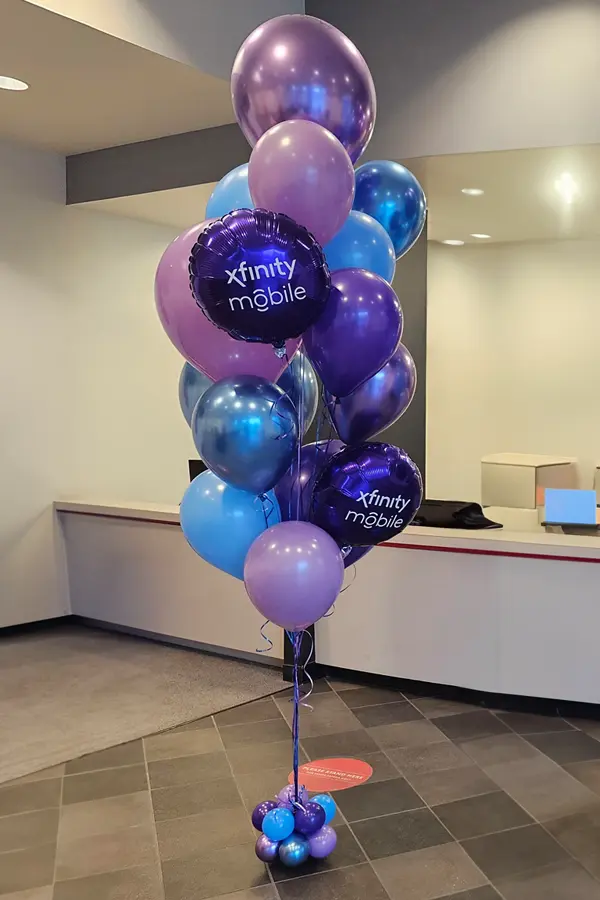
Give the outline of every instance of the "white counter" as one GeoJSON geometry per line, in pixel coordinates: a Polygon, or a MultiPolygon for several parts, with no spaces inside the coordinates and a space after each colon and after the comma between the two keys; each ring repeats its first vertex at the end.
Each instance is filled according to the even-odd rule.
{"type": "MultiPolygon", "coordinates": [[[[600,565],[600,538],[504,531],[466,531],[410,527],[390,543],[377,547],[357,565],[354,580],[339,598],[334,615],[317,624],[317,661],[337,667],[496,692],[594,702],[600,702],[600,565]]],[[[66,543],[72,611],[82,616],[170,637],[252,655],[260,644],[260,618],[248,600],[242,583],[204,563],[188,547],[178,526],[178,508],[146,504],[68,502],[57,503],[66,543]]],[[[282,656],[280,632],[271,626],[270,632],[275,644],[269,654],[274,660],[282,656]]]]}

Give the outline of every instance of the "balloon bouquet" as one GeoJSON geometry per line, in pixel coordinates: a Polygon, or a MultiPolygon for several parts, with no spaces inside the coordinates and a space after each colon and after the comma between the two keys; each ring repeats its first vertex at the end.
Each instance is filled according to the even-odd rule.
{"type": "Polygon", "coordinates": [[[324,858],[335,848],[334,802],[327,794],[310,799],[298,780],[299,716],[298,661],[303,630],[329,612],[342,587],[344,569],[375,545],[403,531],[415,514],[422,500],[421,474],[404,450],[372,439],[405,412],[416,390],[416,365],[402,342],[403,312],[391,284],[397,259],[409,250],[425,227],[425,194],[413,175],[397,162],[379,161],[353,168],[373,133],[376,107],[375,89],[367,64],[355,46],[332,25],[309,16],[287,15],[265,22],[248,37],[236,56],[231,79],[233,104],[238,121],[252,148],[249,164],[237,167],[218,183],[207,205],[207,219],[179,236],[164,252],[155,278],[158,313],[169,338],[187,360],[180,379],[180,402],[199,453],[209,468],[191,483],[181,503],[181,527],[190,545],[204,559],[244,582],[251,601],[266,619],[284,629],[294,648],[293,783],[255,808],[251,820],[260,832],[255,851],[261,860],[297,866],[309,857],[324,858]],[[317,412],[320,377],[323,401],[340,440],[321,440],[302,446],[302,439],[317,412]]]}

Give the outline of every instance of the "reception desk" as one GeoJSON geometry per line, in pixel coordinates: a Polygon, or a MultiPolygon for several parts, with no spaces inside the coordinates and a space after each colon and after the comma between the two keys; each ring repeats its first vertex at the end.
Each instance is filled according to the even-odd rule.
{"type": "MultiPolygon", "coordinates": [[[[500,531],[471,532],[411,527],[391,542],[377,547],[347,574],[347,587],[338,599],[334,614],[316,624],[316,662],[358,671],[507,694],[600,703],[600,538],[500,531]]],[[[140,504],[106,504],[62,502],[56,504],[66,549],[72,612],[96,621],[251,658],[265,645],[260,636],[261,618],[249,602],[242,583],[204,563],[189,548],[178,526],[178,508],[140,504]]],[[[271,625],[268,630],[274,646],[261,657],[276,664],[283,657],[281,631],[271,625]]]]}

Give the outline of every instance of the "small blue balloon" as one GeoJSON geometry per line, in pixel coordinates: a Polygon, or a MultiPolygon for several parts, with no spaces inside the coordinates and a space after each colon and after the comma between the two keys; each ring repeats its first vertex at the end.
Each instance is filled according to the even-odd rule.
{"type": "Polygon", "coordinates": [[[294,816],[290,810],[283,808],[278,808],[270,811],[265,815],[262,825],[263,832],[271,841],[283,841],[291,835],[294,829],[294,816]]]}
{"type": "Polygon", "coordinates": [[[312,798],[312,802],[313,802],[321,806],[325,812],[325,824],[329,824],[335,816],[337,809],[335,802],[329,794],[318,794],[312,798]]]}
{"type": "Polygon", "coordinates": [[[245,208],[250,209],[255,208],[251,196],[248,181],[248,163],[235,167],[219,181],[213,191],[206,206],[205,219],[220,218],[233,210],[245,208]]]}
{"type": "Polygon", "coordinates": [[[310,854],[310,845],[308,839],[299,833],[294,833],[286,839],[282,840],[279,849],[279,858],[284,865],[291,868],[296,867],[306,862],[310,854]]]}
{"type": "Polygon", "coordinates": [[[414,244],[422,232],[426,218],[426,199],[423,189],[413,174],[405,167],[398,163],[390,161],[374,161],[360,166],[356,172],[356,186],[354,208],[371,216],[383,226],[392,240],[397,258],[405,254],[414,244]]]}
{"type": "Polygon", "coordinates": [[[359,268],[373,272],[391,283],[394,276],[396,264],[396,256],[393,243],[385,228],[371,216],[353,209],[339,232],[324,248],[325,257],[331,272],[348,268],[359,268]]]}
{"type": "Polygon", "coordinates": [[[179,401],[182,412],[188,424],[191,425],[192,414],[196,404],[205,391],[213,384],[212,380],[202,373],[193,367],[190,363],[186,362],[182,369],[179,381],[179,401]]]}
{"type": "Polygon", "coordinates": [[[315,417],[318,406],[318,381],[315,371],[307,357],[299,352],[295,355],[276,383],[288,396],[294,405],[300,420],[300,398],[303,397],[303,435],[307,432],[315,417]]]}
{"type": "Polygon", "coordinates": [[[264,502],[258,497],[225,484],[212,471],[205,471],[196,477],[187,489],[180,507],[180,519],[182,531],[193,550],[207,562],[243,581],[244,562],[248,551],[255,539],[269,527],[281,521],[279,506],[273,491],[267,494],[264,502]]]}
{"type": "Polygon", "coordinates": [[[298,418],[292,402],[278,386],[260,377],[249,375],[227,377],[212,385],[196,404],[192,420],[192,433],[197,450],[204,461],[215,474],[229,485],[257,496],[269,490],[276,484],[290,466],[295,453],[298,439],[298,418]]]}

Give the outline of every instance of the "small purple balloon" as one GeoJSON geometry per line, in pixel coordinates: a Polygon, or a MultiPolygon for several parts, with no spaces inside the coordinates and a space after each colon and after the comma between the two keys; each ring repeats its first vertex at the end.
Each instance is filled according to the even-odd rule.
{"type": "Polygon", "coordinates": [[[326,814],[324,809],[320,804],[310,801],[302,807],[295,809],[295,830],[300,833],[309,836],[320,830],[325,825],[326,814]]]}
{"type": "Polygon", "coordinates": [[[258,838],[255,845],[255,852],[258,859],[265,863],[273,863],[278,857],[279,846],[281,842],[272,840],[262,833],[258,838]]]}
{"type": "Polygon", "coordinates": [[[305,521],[309,520],[310,506],[314,484],[316,479],[329,459],[344,446],[342,442],[337,440],[330,440],[304,445],[301,449],[300,466],[299,471],[296,463],[290,467],[275,487],[275,493],[280,506],[282,521],[294,520],[298,519],[305,521]]]}
{"type": "MultiPolygon", "coordinates": [[[[403,450],[387,443],[371,442],[345,448],[335,455],[324,468],[315,486],[310,520],[328,532],[340,546],[373,545],[388,540],[405,529],[418,510],[422,500],[422,479],[417,466],[403,450]]],[[[269,534],[267,530],[255,543],[269,534]]],[[[282,527],[276,524],[271,530],[282,527]]]]}
{"type": "Polygon", "coordinates": [[[334,829],[329,825],[324,825],[320,830],[309,837],[309,843],[310,855],[314,858],[319,859],[323,859],[330,855],[336,847],[337,841],[337,835],[334,829]]]}
{"type": "Polygon", "coordinates": [[[262,831],[263,820],[266,814],[273,809],[278,808],[278,803],[273,800],[265,800],[258,804],[253,810],[251,818],[253,827],[259,831],[262,831]]]}
{"type": "Polygon", "coordinates": [[[335,27],[319,19],[303,15],[284,15],[267,21],[250,34],[240,49],[234,62],[231,79],[232,99],[237,120],[249,143],[253,146],[265,132],[278,123],[293,119],[302,119],[319,123],[333,133],[345,147],[353,162],[362,154],[373,132],[376,112],[376,97],[374,84],[367,64],[355,45],[335,27]]]}
{"type": "Polygon", "coordinates": [[[412,356],[403,344],[399,344],[392,356],[382,369],[345,397],[337,398],[328,393],[326,399],[328,410],[340,438],[347,444],[354,444],[369,440],[399,419],[407,409],[413,399],[417,382],[417,372],[412,356]]]}
{"type": "Polygon", "coordinates": [[[301,631],[321,618],[335,602],[343,583],[344,565],[340,550],[334,539],[311,523],[287,521],[267,529],[251,546],[246,557],[244,575],[246,589],[251,601],[263,617],[289,631],[301,631]]]}
{"type": "Polygon", "coordinates": [[[355,176],[352,162],[342,145],[332,133],[317,123],[297,119],[276,125],[261,137],[251,155],[249,165],[249,184],[253,201],[257,206],[287,215],[309,231],[321,245],[328,243],[342,227],[352,209],[355,176]]]}
{"type": "Polygon", "coordinates": [[[331,276],[332,288],[324,311],[316,323],[303,334],[305,348],[327,391],[335,397],[346,397],[384,366],[397,348],[402,333],[403,317],[399,301],[390,284],[380,277],[366,270],[350,268],[336,271],[331,276]]]}
{"type": "MultiPolygon", "coordinates": [[[[295,806],[295,789],[294,785],[288,784],[277,794],[278,805],[294,812],[295,806]]],[[[304,786],[299,786],[299,793],[298,802],[303,805],[309,802],[309,796],[304,786]]]]}

